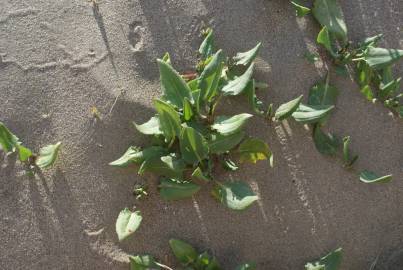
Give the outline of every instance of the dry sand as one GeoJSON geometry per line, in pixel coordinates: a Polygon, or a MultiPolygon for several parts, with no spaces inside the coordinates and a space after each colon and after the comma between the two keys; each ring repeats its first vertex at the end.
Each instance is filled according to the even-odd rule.
{"type": "MultiPolygon", "coordinates": [[[[308,91],[310,86],[325,73],[324,65],[313,66],[302,57],[305,52],[314,49],[315,38],[319,28],[311,18],[297,19],[287,0],[221,0],[123,0],[119,1],[99,0],[99,13],[93,11],[91,4],[84,0],[34,1],[0,0],[0,117],[27,145],[36,150],[47,143],[64,142],[56,167],[34,178],[24,175],[23,168],[11,158],[2,157],[0,172],[0,269],[127,269],[127,254],[152,253],[166,263],[172,260],[167,241],[172,237],[178,237],[190,242],[201,250],[210,249],[229,270],[245,260],[255,261],[260,269],[290,270],[303,268],[304,263],[340,246],[344,249],[343,269],[367,269],[379,254],[379,269],[403,269],[403,169],[403,120],[393,119],[381,104],[372,105],[365,100],[350,79],[333,76],[333,83],[341,90],[337,108],[329,123],[331,130],[340,135],[352,135],[352,150],[361,155],[356,167],[394,175],[394,181],[385,185],[366,185],[359,182],[357,175],[344,169],[335,159],[323,157],[315,149],[308,130],[293,122],[269,126],[256,117],[247,127],[251,133],[268,141],[275,155],[275,169],[269,169],[263,161],[255,167],[246,166],[239,172],[228,177],[248,180],[261,197],[259,203],[242,213],[233,213],[215,202],[206,188],[192,200],[170,203],[163,202],[155,192],[145,201],[137,203],[131,194],[133,184],[157,180],[151,176],[141,178],[132,170],[114,169],[106,164],[121,155],[131,143],[143,145],[148,141],[133,130],[130,120],[145,121],[152,115],[151,100],[160,95],[156,58],[168,50],[176,68],[182,71],[191,69],[196,63],[195,53],[200,42],[199,32],[205,24],[215,28],[217,44],[229,54],[248,49],[261,40],[263,45],[257,64],[257,77],[270,84],[270,89],[259,94],[264,100],[279,104],[308,91]],[[135,205],[144,213],[143,224],[135,235],[122,243],[118,243],[114,230],[115,219],[122,207],[135,205]],[[103,115],[104,121],[95,123],[89,112],[91,106],[96,106],[103,115]],[[117,101],[111,113],[111,107],[118,95],[117,101]]],[[[354,42],[377,33],[385,33],[384,47],[403,48],[403,2],[399,0],[341,1],[351,37],[354,42]]],[[[243,111],[250,111],[245,101],[236,98],[225,105],[243,111]]],[[[403,75],[403,64],[398,64],[396,68],[403,75]]]]}

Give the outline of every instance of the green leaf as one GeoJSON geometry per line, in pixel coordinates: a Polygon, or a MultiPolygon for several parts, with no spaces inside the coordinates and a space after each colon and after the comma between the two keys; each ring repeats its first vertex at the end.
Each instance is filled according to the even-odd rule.
{"type": "Polygon", "coordinates": [[[183,160],[175,158],[171,156],[163,156],[161,157],[155,157],[147,159],[143,162],[138,172],[140,175],[146,173],[144,172],[149,172],[159,174],[157,175],[175,178],[182,178],[183,173],[185,166],[183,160]]]}
{"type": "Polygon", "coordinates": [[[243,210],[247,208],[254,202],[258,200],[258,196],[254,194],[250,187],[246,183],[239,181],[235,182],[227,182],[223,184],[218,183],[217,187],[213,190],[213,196],[217,199],[223,204],[229,208],[233,210],[243,210]]]}
{"type": "Polygon", "coordinates": [[[251,64],[253,62],[257,55],[259,51],[261,46],[261,42],[259,42],[255,47],[248,51],[240,53],[237,53],[236,56],[233,57],[234,63],[236,65],[242,65],[247,66],[251,64]]]}
{"type": "Polygon", "coordinates": [[[338,270],[340,266],[342,258],[342,250],[343,249],[339,248],[331,252],[324,257],[315,262],[305,264],[305,268],[307,270],[338,270]]]}
{"type": "Polygon", "coordinates": [[[308,106],[306,105],[300,104],[299,108],[292,114],[292,117],[298,122],[305,124],[310,124],[318,122],[329,114],[329,113],[334,107],[335,106],[323,105],[308,106]]]}
{"type": "Polygon", "coordinates": [[[171,249],[173,252],[176,258],[179,260],[181,264],[186,265],[187,265],[196,261],[198,255],[197,254],[196,250],[190,245],[189,244],[177,239],[170,239],[169,242],[171,249]]]}
{"type": "Polygon", "coordinates": [[[158,113],[159,117],[160,128],[168,142],[172,142],[175,138],[175,137],[180,135],[181,127],[181,123],[179,115],[177,111],[169,104],[163,101],[159,100],[154,100],[154,105],[158,113]]]}
{"type": "Polygon", "coordinates": [[[119,241],[123,240],[135,232],[141,224],[142,218],[140,211],[131,212],[127,207],[120,212],[116,222],[116,232],[118,236],[119,241]]]}
{"type": "Polygon", "coordinates": [[[313,137],[316,149],[322,154],[327,155],[334,155],[337,151],[338,148],[340,144],[338,139],[332,134],[328,133],[327,134],[322,131],[318,125],[316,125],[313,132],[313,137]]]}
{"type": "Polygon", "coordinates": [[[370,46],[364,55],[364,61],[372,68],[377,70],[381,70],[387,67],[392,65],[402,57],[403,57],[403,50],[391,49],[379,48],[375,48],[370,46]]]}
{"type": "Polygon", "coordinates": [[[209,149],[206,141],[201,134],[194,129],[190,127],[183,127],[180,137],[180,149],[182,157],[187,163],[192,164],[197,163],[195,162],[200,162],[207,157],[209,149]]]}
{"type": "Polygon", "coordinates": [[[252,63],[246,71],[240,76],[235,79],[228,82],[221,90],[222,91],[224,96],[235,96],[241,94],[246,89],[248,84],[252,77],[253,73],[254,64],[252,63]]]}
{"type": "Polygon", "coordinates": [[[235,147],[241,142],[244,137],[245,133],[243,132],[238,132],[230,135],[212,134],[211,133],[211,138],[209,141],[209,148],[211,153],[216,154],[221,154],[225,153],[229,151],[235,147]]]}
{"type": "Polygon", "coordinates": [[[392,80],[389,82],[385,84],[383,83],[380,84],[379,89],[379,96],[381,99],[385,99],[395,94],[400,88],[400,86],[401,78],[397,78],[399,79],[392,80]]]}
{"type": "Polygon", "coordinates": [[[299,4],[294,1],[291,1],[291,5],[292,4],[296,11],[296,15],[299,17],[303,17],[311,12],[311,9],[303,6],[299,4]]]}
{"type": "Polygon", "coordinates": [[[40,149],[39,154],[35,162],[37,166],[43,169],[53,165],[57,157],[59,149],[61,145],[61,142],[57,142],[56,144],[46,146],[40,149]]]}
{"type": "Polygon", "coordinates": [[[161,269],[156,263],[155,259],[152,256],[148,255],[139,255],[135,256],[129,256],[130,264],[130,270],[157,270],[161,269]]]}
{"type": "Polygon", "coordinates": [[[371,37],[365,39],[360,45],[361,49],[365,49],[370,46],[371,46],[375,47],[379,41],[383,38],[383,34],[378,34],[378,35],[371,37]]]}
{"type": "Polygon", "coordinates": [[[151,117],[150,120],[145,123],[139,125],[134,122],[133,123],[137,130],[142,133],[148,135],[156,135],[163,134],[160,128],[160,125],[158,116],[153,116],[155,117],[151,117]]]}
{"type": "Polygon", "coordinates": [[[182,108],[183,104],[183,99],[187,98],[191,101],[193,101],[190,88],[180,75],[173,69],[171,65],[166,62],[162,60],[158,59],[158,63],[160,74],[161,85],[164,95],[165,100],[179,108],[182,108]]]}
{"type": "Polygon", "coordinates": [[[215,119],[214,124],[210,127],[214,130],[223,135],[228,135],[236,133],[240,131],[245,124],[247,120],[248,119],[254,115],[252,115],[247,113],[243,113],[231,117],[225,116],[220,116],[215,119]]]}
{"type": "Polygon", "coordinates": [[[212,55],[213,53],[214,47],[214,43],[213,30],[211,29],[207,29],[208,32],[205,38],[199,48],[199,53],[201,54],[202,58],[202,59],[206,59],[212,55]]]}
{"type": "Polygon", "coordinates": [[[200,190],[200,186],[196,184],[190,182],[186,182],[180,181],[173,179],[162,179],[160,185],[159,185],[161,197],[166,200],[178,200],[191,197],[192,196],[200,190]]]}
{"type": "Polygon", "coordinates": [[[250,80],[244,92],[246,95],[249,103],[255,113],[259,114],[263,114],[264,112],[261,108],[263,104],[256,96],[255,92],[256,84],[255,86],[255,82],[252,78],[252,80],[250,80]]]}
{"type": "Polygon", "coordinates": [[[166,52],[163,57],[162,60],[163,61],[167,63],[167,64],[171,64],[170,54],[167,52],[166,52]]]}
{"type": "Polygon", "coordinates": [[[343,156],[344,162],[346,167],[351,167],[356,160],[358,159],[358,155],[351,157],[350,148],[349,150],[350,140],[351,142],[350,136],[347,136],[343,138],[343,156]]]}
{"type": "Polygon", "coordinates": [[[193,116],[193,112],[191,104],[189,100],[190,99],[185,98],[183,102],[184,103],[183,106],[183,114],[185,121],[189,121],[192,117],[193,116]]]}
{"type": "Polygon", "coordinates": [[[198,87],[201,89],[200,96],[203,101],[210,101],[218,92],[218,85],[220,80],[223,67],[223,63],[224,57],[221,49],[215,53],[211,60],[204,69],[200,76],[198,80],[198,87]]]}
{"type": "Polygon", "coordinates": [[[11,132],[1,121],[0,124],[0,145],[2,150],[7,153],[14,152],[16,149],[17,145],[21,144],[20,143],[18,137],[12,133],[11,132]]]}
{"type": "Polygon", "coordinates": [[[210,256],[207,252],[203,252],[203,253],[198,255],[196,262],[192,265],[194,267],[190,269],[205,270],[222,270],[222,269],[219,264],[215,257],[210,256]]]}
{"type": "Polygon", "coordinates": [[[248,162],[255,163],[260,160],[271,159],[272,154],[270,150],[268,145],[263,141],[259,139],[250,138],[242,142],[238,150],[240,154],[240,161],[243,162],[248,162]]]}
{"type": "Polygon", "coordinates": [[[298,108],[301,101],[303,97],[303,95],[302,95],[297,98],[281,105],[276,111],[275,114],[275,118],[280,121],[285,119],[292,115],[298,108]]]}
{"type": "Polygon", "coordinates": [[[256,264],[252,262],[248,262],[250,263],[245,263],[237,267],[236,270],[256,270],[256,264]]]}
{"type": "Polygon", "coordinates": [[[200,167],[198,167],[193,171],[192,176],[192,177],[205,181],[210,181],[211,179],[205,175],[204,174],[200,167]]]}
{"type": "Polygon", "coordinates": [[[368,85],[364,86],[360,91],[366,98],[367,100],[372,102],[374,99],[374,94],[370,86],[368,85]]]}
{"type": "Polygon", "coordinates": [[[28,158],[32,156],[33,154],[31,150],[19,144],[20,145],[17,145],[18,152],[20,161],[24,162],[28,160],[28,158]]]}
{"type": "Polygon", "coordinates": [[[160,157],[168,154],[168,152],[165,148],[158,146],[153,146],[146,148],[142,150],[138,147],[132,146],[127,149],[127,150],[123,155],[123,156],[116,160],[108,164],[110,165],[120,167],[125,167],[133,163],[139,164],[143,162],[147,159],[153,158],[156,157],[160,157]]]}
{"type": "Polygon", "coordinates": [[[386,183],[392,180],[392,175],[379,176],[373,172],[366,170],[365,170],[361,172],[360,177],[360,181],[364,182],[365,183],[386,183]]]}
{"type": "Polygon", "coordinates": [[[343,18],[343,14],[341,9],[336,0],[315,0],[313,10],[313,15],[322,26],[326,26],[329,31],[330,32],[336,35],[336,37],[340,39],[344,42],[348,41],[347,40],[347,28],[343,18]]]}
{"type": "Polygon", "coordinates": [[[336,103],[337,98],[339,94],[338,89],[328,84],[329,78],[327,78],[325,82],[320,82],[315,85],[310,89],[309,94],[308,101],[308,105],[316,106],[317,105],[335,105],[336,103]]]}
{"type": "Polygon", "coordinates": [[[328,30],[326,26],[322,28],[317,37],[317,43],[322,45],[329,51],[332,56],[336,58],[337,57],[337,53],[334,52],[332,45],[333,44],[332,39],[328,30]]]}

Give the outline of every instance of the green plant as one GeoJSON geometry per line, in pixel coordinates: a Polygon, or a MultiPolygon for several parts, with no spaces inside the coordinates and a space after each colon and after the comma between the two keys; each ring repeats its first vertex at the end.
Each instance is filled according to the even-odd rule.
{"type": "Polygon", "coordinates": [[[18,156],[20,161],[30,166],[36,166],[42,169],[50,167],[55,161],[57,157],[61,142],[57,142],[56,144],[52,145],[48,145],[40,149],[38,154],[33,153],[30,149],[24,146],[17,136],[12,133],[1,121],[0,124],[0,148],[7,154],[18,152],[18,156]]]}
{"type": "MultiPolygon", "coordinates": [[[[219,264],[216,258],[208,253],[207,252],[199,253],[189,244],[177,239],[171,239],[169,242],[171,250],[178,261],[184,270],[219,270],[223,269],[219,264]]],[[[149,270],[153,269],[156,270],[162,269],[173,270],[173,268],[160,263],[155,260],[152,256],[148,255],[139,255],[135,256],[129,256],[131,270],[149,270]]],[[[244,263],[236,268],[236,270],[255,270],[256,268],[254,263],[244,263]]]]}
{"type": "Polygon", "coordinates": [[[341,263],[342,257],[342,249],[338,248],[325,256],[313,262],[307,263],[305,266],[305,270],[335,270],[339,269],[341,263]]]}

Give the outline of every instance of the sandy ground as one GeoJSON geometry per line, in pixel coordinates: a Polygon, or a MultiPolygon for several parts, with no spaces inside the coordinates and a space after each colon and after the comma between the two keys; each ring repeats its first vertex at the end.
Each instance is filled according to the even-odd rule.
{"type": "MultiPolygon", "coordinates": [[[[308,91],[311,85],[325,73],[325,67],[320,64],[315,67],[302,57],[307,50],[315,50],[314,41],[319,28],[311,18],[297,19],[291,6],[284,0],[221,0],[123,0],[119,1],[99,0],[99,13],[93,11],[91,4],[83,0],[36,1],[0,0],[0,117],[27,145],[36,150],[48,143],[63,141],[63,148],[56,167],[33,178],[25,175],[22,167],[11,158],[1,157],[0,180],[0,269],[127,269],[127,254],[150,253],[168,263],[172,260],[167,241],[172,237],[178,237],[190,242],[201,250],[210,249],[229,270],[245,260],[255,261],[260,269],[303,269],[304,263],[340,246],[344,249],[343,269],[368,269],[379,254],[379,269],[402,269],[403,261],[403,151],[403,120],[393,119],[382,105],[371,105],[359,93],[355,84],[348,78],[332,79],[341,92],[336,109],[329,123],[330,130],[342,136],[352,135],[352,150],[361,155],[356,168],[394,174],[394,181],[386,185],[366,185],[359,182],[356,174],[343,169],[337,160],[321,156],[315,149],[308,131],[292,121],[270,126],[256,118],[248,126],[249,133],[268,141],[276,157],[276,167],[270,170],[263,161],[255,167],[245,166],[239,173],[223,176],[248,180],[260,196],[260,202],[244,213],[231,212],[215,202],[210,196],[207,187],[192,200],[170,203],[163,202],[155,192],[145,201],[137,203],[131,194],[133,184],[157,180],[151,176],[140,178],[134,171],[111,168],[107,163],[121,155],[130,144],[144,145],[148,141],[133,130],[130,120],[145,121],[152,115],[151,100],[160,95],[159,77],[155,59],[168,50],[177,69],[182,71],[191,69],[196,63],[195,52],[200,42],[199,32],[206,24],[214,27],[218,45],[230,54],[250,48],[260,41],[264,43],[257,64],[257,77],[269,83],[270,89],[259,94],[263,99],[278,104],[308,91]],[[118,243],[114,230],[115,219],[122,207],[135,205],[143,212],[143,224],[135,235],[122,243],[118,243]],[[89,112],[91,106],[96,106],[103,115],[104,121],[95,123],[89,112]],[[113,109],[112,105],[121,92],[113,109]]],[[[385,33],[384,47],[403,48],[403,2],[399,0],[341,0],[351,39],[357,41],[367,36],[385,33]]],[[[239,111],[250,111],[245,101],[236,98],[225,105],[239,111]]],[[[403,63],[396,67],[403,74],[403,63]]]]}

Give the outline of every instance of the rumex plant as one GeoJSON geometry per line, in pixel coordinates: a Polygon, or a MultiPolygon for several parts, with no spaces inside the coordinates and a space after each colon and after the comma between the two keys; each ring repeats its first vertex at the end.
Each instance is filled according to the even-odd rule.
{"type": "MultiPolygon", "coordinates": [[[[169,242],[170,247],[174,255],[180,264],[183,268],[179,269],[190,270],[223,270],[216,258],[212,256],[207,252],[198,253],[191,245],[183,241],[176,239],[170,239],[169,242]]],[[[155,260],[153,256],[147,255],[138,255],[134,256],[129,256],[131,270],[145,270],[150,269],[159,270],[163,269],[172,270],[174,269],[166,265],[162,264],[155,260]]],[[[236,268],[235,270],[256,270],[255,264],[251,263],[244,263],[236,268]]]]}
{"type": "MultiPolygon", "coordinates": [[[[259,50],[261,44],[246,52],[240,53],[231,58],[225,57],[222,50],[215,50],[213,36],[213,31],[210,29],[205,32],[205,38],[199,49],[200,59],[195,73],[190,75],[181,75],[173,68],[169,54],[157,60],[160,74],[161,87],[163,92],[162,97],[153,101],[156,112],[145,124],[134,124],[139,132],[150,137],[150,145],[144,147],[130,146],[123,156],[109,164],[113,166],[123,167],[133,164],[139,164],[138,172],[141,176],[145,173],[153,173],[159,177],[159,193],[164,200],[176,200],[190,197],[199,191],[203,183],[214,182],[214,187],[211,193],[220,202],[232,210],[244,210],[258,199],[246,182],[242,181],[224,181],[216,175],[215,169],[219,166],[231,171],[238,170],[238,163],[246,162],[255,163],[260,160],[269,160],[272,165],[272,154],[267,144],[262,140],[248,136],[243,129],[252,115],[248,113],[242,113],[235,115],[217,115],[216,109],[224,98],[243,94],[248,98],[255,112],[262,114],[261,105],[255,95],[255,88],[263,84],[253,82],[254,60],[259,50]]],[[[141,221],[141,215],[139,211],[133,212],[125,208],[120,214],[117,221],[116,228],[120,241],[137,229],[141,221]]],[[[136,195],[141,197],[147,193],[141,187],[136,189],[136,195]]]]}
{"type": "Polygon", "coordinates": [[[35,154],[32,150],[24,146],[17,136],[12,133],[1,121],[0,123],[0,149],[4,151],[7,155],[18,151],[18,157],[21,162],[28,165],[30,169],[36,166],[42,169],[50,167],[55,161],[57,157],[61,142],[57,142],[56,144],[43,147],[39,150],[39,154],[35,154]]]}

